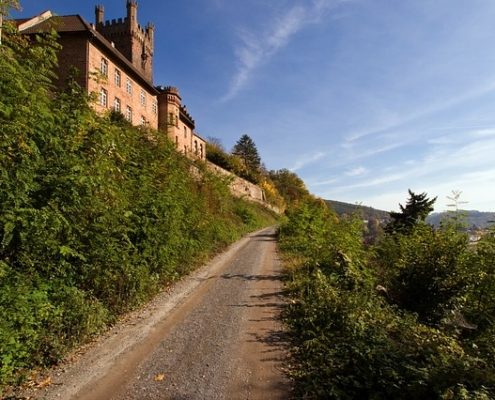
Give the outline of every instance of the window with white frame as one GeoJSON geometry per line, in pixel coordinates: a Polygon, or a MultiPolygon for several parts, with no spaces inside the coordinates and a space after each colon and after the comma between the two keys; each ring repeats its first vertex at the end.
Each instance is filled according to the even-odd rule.
{"type": "Polygon", "coordinates": [[[158,106],[157,101],[155,98],[152,103],[152,110],[153,114],[155,114],[156,115],[158,110],[158,106]]]}
{"type": "Polygon", "coordinates": [[[120,70],[116,68],[115,70],[114,81],[115,85],[118,87],[122,86],[121,85],[121,72],[120,70]]]}
{"type": "Polygon", "coordinates": [[[140,94],[140,102],[141,106],[145,107],[146,105],[146,97],[145,93],[143,89],[141,89],[140,94]]]}
{"type": "Polygon", "coordinates": [[[100,66],[100,71],[103,76],[108,77],[108,60],[102,57],[101,59],[100,66]]]}
{"type": "Polygon", "coordinates": [[[132,118],[133,114],[132,108],[129,106],[126,107],[126,112],[125,116],[128,121],[132,122],[132,118]]]}
{"type": "Polygon", "coordinates": [[[115,97],[114,102],[114,110],[117,112],[121,112],[121,100],[117,97],[115,97]]]}
{"type": "Polygon", "coordinates": [[[101,87],[99,99],[100,101],[100,105],[104,107],[107,107],[108,103],[108,93],[106,89],[102,88],[101,87]]]}
{"type": "Polygon", "coordinates": [[[146,123],[146,118],[143,116],[141,116],[140,121],[140,125],[146,125],[147,121],[146,123]]]}
{"type": "Polygon", "coordinates": [[[128,78],[127,77],[126,84],[126,92],[130,95],[132,95],[132,81],[128,78]]]}

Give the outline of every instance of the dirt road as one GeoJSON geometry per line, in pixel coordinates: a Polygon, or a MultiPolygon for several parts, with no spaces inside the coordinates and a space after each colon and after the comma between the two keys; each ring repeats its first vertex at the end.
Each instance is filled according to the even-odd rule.
{"type": "Polygon", "coordinates": [[[226,252],[176,285],[171,292],[160,294],[148,308],[137,312],[126,322],[116,327],[103,339],[86,352],[78,361],[52,378],[53,384],[36,397],[50,399],[104,400],[113,399],[170,399],[174,400],[193,399],[288,399],[291,386],[281,370],[285,356],[284,335],[278,317],[282,303],[280,267],[277,256],[274,229],[270,228],[256,233],[236,243],[226,252]]]}

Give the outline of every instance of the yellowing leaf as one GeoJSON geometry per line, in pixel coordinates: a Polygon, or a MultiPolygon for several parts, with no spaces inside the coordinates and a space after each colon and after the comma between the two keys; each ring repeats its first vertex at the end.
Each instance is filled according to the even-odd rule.
{"type": "Polygon", "coordinates": [[[52,383],[51,378],[50,376],[45,379],[37,384],[37,387],[40,388],[44,388],[51,385],[52,383]]]}
{"type": "Polygon", "coordinates": [[[157,374],[154,378],[155,381],[163,381],[165,377],[165,374],[161,373],[163,374],[157,374]]]}

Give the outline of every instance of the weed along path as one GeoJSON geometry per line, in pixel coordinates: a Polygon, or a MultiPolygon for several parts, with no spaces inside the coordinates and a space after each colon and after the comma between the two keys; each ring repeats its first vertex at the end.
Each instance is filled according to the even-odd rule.
{"type": "Polygon", "coordinates": [[[114,399],[170,399],[174,400],[195,399],[287,399],[290,395],[290,384],[282,371],[286,354],[284,334],[278,318],[282,304],[282,287],[280,267],[276,252],[275,229],[269,228],[248,236],[230,247],[228,251],[218,256],[211,262],[177,284],[167,293],[161,294],[145,309],[135,313],[125,322],[116,327],[71,365],[52,377],[52,384],[35,397],[50,399],[103,400],[114,399]]]}

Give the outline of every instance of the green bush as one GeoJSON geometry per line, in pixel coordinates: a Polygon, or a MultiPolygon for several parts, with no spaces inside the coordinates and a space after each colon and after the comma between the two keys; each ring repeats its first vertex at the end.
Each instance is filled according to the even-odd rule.
{"type": "Polygon", "coordinates": [[[327,214],[311,200],[289,211],[286,222],[280,227],[280,246],[288,260],[297,260],[299,264],[289,269],[289,304],[285,312],[285,319],[290,329],[293,347],[293,368],[290,372],[295,382],[295,398],[311,399],[489,399],[495,397],[495,367],[493,345],[493,257],[495,253],[493,237],[487,237],[475,248],[469,247],[465,236],[448,227],[437,231],[419,222],[408,234],[388,235],[381,239],[371,256],[363,249],[362,224],[355,218],[340,220],[327,214]],[[469,322],[480,323],[478,327],[469,322]]]}
{"type": "Polygon", "coordinates": [[[436,230],[427,224],[419,224],[412,228],[410,234],[399,234],[385,237],[377,247],[374,263],[375,268],[382,272],[381,283],[386,287],[393,302],[403,309],[417,313],[422,322],[434,325],[440,323],[447,313],[462,307],[462,298],[468,288],[467,282],[468,276],[467,272],[468,248],[467,235],[459,233],[451,228],[436,230]]]}
{"type": "Polygon", "coordinates": [[[201,163],[196,165],[177,153],[165,134],[151,130],[135,128],[113,114],[102,116],[93,112],[83,91],[70,78],[65,92],[56,94],[51,84],[58,46],[54,36],[48,35],[29,42],[7,24],[0,49],[0,234],[0,385],[16,382],[23,370],[56,362],[71,348],[115,321],[119,315],[149,299],[166,283],[176,279],[204,259],[247,232],[273,223],[276,219],[261,207],[231,198],[226,180],[207,172],[201,163]]]}

